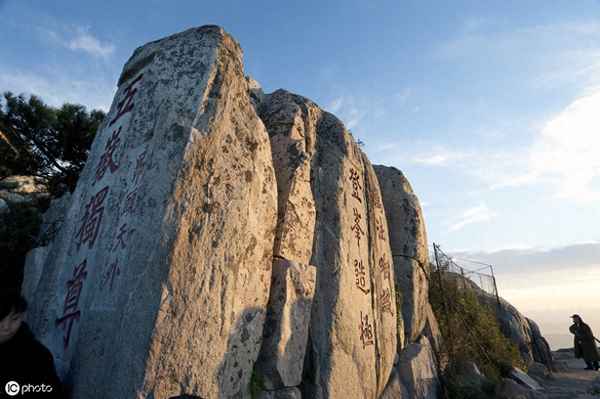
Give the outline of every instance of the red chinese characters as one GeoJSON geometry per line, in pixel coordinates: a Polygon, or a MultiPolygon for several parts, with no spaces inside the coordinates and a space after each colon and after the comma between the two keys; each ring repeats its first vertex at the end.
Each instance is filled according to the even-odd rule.
{"type": "Polygon", "coordinates": [[[380,310],[384,313],[389,313],[392,317],[394,314],[392,307],[390,288],[385,288],[387,289],[382,289],[379,296],[379,304],[380,310]]]}
{"type": "Polygon", "coordinates": [[[113,250],[124,249],[126,248],[129,237],[135,230],[133,229],[127,229],[127,223],[125,223],[120,226],[114,241],[113,250]]]}
{"type": "Polygon", "coordinates": [[[86,264],[86,260],[85,260],[73,269],[73,274],[71,279],[67,281],[67,292],[65,297],[62,316],[55,321],[56,326],[62,327],[64,332],[63,339],[64,348],[67,349],[70,339],[73,323],[79,320],[81,313],[78,306],[80,297],[83,287],[84,280],[87,276],[86,264]]]}
{"type": "Polygon", "coordinates": [[[147,151],[145,151],[138,155],[136,159],[136,163],[133,176],[133,184],[137,184],[139,180],[142,176],[144,171],[146,152],[147,151]]]}
{"type": "Polygon", "coordinates": [[[361,195],[360,194],[359,190],[362,190],[362,186],[360,184],[360,178],[358,172],[353,168],[351,168],[350,172],[350,176],[349,178],[352,183],[352,197],[353,197],[357,200],[362,203],[361,195]]]}
{"type": "Polygon", "coordinates": [[[360,339],[363,345],[363,350],[369,345],[374,345],[374,340],[373,329],[372,325],[369,321],[368,314],[364,314],[360,311],[360,323],[359,327],[360,335],[360,339]]]}
{"type": "Polygon", "coordinates": [[[369,281],[367,274],[366,268],[363,264],[362,260],[354,260],[355,282],[356,287],[360,290],[365,294],[367,294],[371,291],[368,283],[369,281]]]}
{"type": "Polygon", "coordinates": [[[359,209],[353,208],[354,218],[354,223],[351,228],[351,229],[354,233],[355,237],[357,241],[357,244],[360,248],[360,240],[365,234],[364,230],[361,228],[360,224],[362,217],[362,216],[358,210],[359,209]]]}
{"type": "Polygon", "coordinates": [[[391,272],[390,269],[390,263],[386,260],[384,256],[383,256],[379,259],[378,263],[380,271],[385,279],[389,281],[391,272]]]}
{"type": "Polygon", "coordinates": [[[96,178],[94,183],[102,179],[108,169],[112,174],[117,170],[119,166],[114,158],[114,153],[118,146],[121,140],[119,136],[123,127],[119,127],[118,129],[113,132],[111,136],[106,143],[104,152],[101,156],[98,166],[97,165],[95,176],[96,178]]]}
{"type": "Polygon", "coordinates": [[[117,122],[121,117],[132,110],[134,106],[133,98],[137,91],[137,87],[133,87],[142,80],[143,74],[140,74],[124,91],[125,96],[117,105],[117,113],[114,118],[110,121],[109,126],[111,126],[117,122]]]}
{"type": "Polygon", "coordinates": [[[384,241],[386,237],[386,233],[383,221],[380,217],[376,217],[375,220],[377,236],[380,240],[384,241]]]}
{"type": "Polygon", "coordinates": [[[91,198],[85,208],[85,213],[81,221],[81,225],[76,235],[77,245],[77,249],[79,250],[81,246],[87,244],[89,249],[93,248],[101,225],[104,208],[104,203],[109,191],[109,187],[106,186],[91,198]]]}
{"type": "Polygon", "coordinates": [[[103,289],[108,285],[110,291],[112,291],[114,283],[116,277],[120,275],[120,268],[117,260],[116,260],[110,264],[107,269],[104,273],[100,284],[100,288],[103,289]]]}

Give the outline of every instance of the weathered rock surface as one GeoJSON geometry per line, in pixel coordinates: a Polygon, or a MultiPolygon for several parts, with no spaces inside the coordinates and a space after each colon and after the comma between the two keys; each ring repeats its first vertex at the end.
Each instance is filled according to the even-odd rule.
{"type": "Polygon", "coordinates": [[[258,394],[257,399],[302,399],[301,391],[297,388],[284,388],[276,390],[268,391],[263,391],[258,394]]]}
{"type": "Polygon", "coordinates": [[[403,384],[400,375],[397,365],[393,369],[392,373],[384,391],[379,399],[407,399],[411,398],[407,390],[403,384]]]}
{"type": "Polygon", "coordinates": [[[551,371],[556,371],[556,367],[554,362],[551,349],[549,344],[543,335],[542,335],[538,325],[533,320],[526,318],[528,324],[530,329],[531,343],[532,356],[535,362],[540,363],[544,365],[551,371]]]}
{"type": "Polygon", "coordinates": [[[39,194],[48,197],[47,191],[44,185],[40,179],[34,176],[10,176],[0,180],[0,195],[3,195],[3,192],[7,192],[24,195],[29,194],[39,194]]]}
{"type": "Polygon", "coordinates": [[[509,377],[521,385],[525,387],[530,390],[541,390],[543,389],[540,384],[528,375],[523,371],[517,368],[513,368],[509,374],[509,377]]]}
{"type": "Polygon", "coordinates": [[[261,399],[437,398],[439,391],[438,364],[433,352],[441,346],[439,329],[427,298],[427,244],[422,210],[406,178],[397,169],[373,166],[339,119],[306,98],[281,90],[266,96],[256,81],[244,76],[240,46],[220,28],[207,25],[164,38],[137,49],[123,69],[114,103],[92,146],[90,156],[72,198],[53,205],[45,218],[43,231],[51,230],[52,220],[62,220],[47,246],[31,253],[25,288],[32,301],[30,322],[39,338],[50,347],[74,397],[203,398],[248,398],[251,373],[264,383],[261,399]]]}
{"type": "Polygon", "coordinates": [[[272,279],[270,295],[264,329],[262,348],[255,369],[262,377],[265,388],[271,390],[279,388],[299,386],[302,378],[303,364],[307,345],[309,325],[316,278],[316,270],[314,266],[304,265],[283,259],[276,258],[273,262],[272,279]]]}
{"type": "Polygon", "coordinates": [[[271,142],[273,163],[277,180],[278,218],[273,255],[305,264],[309,264],[312,256],[316,215],[315,200],[311,185],[311,173],[317,133],[316,125],[323,112],[314,104],[305,98],[280,90],[264,98],[259,108],[259,113],[268,131],[271,142]]]}
{"type": "Polygon", "coordinates": [[[504,378],[498,386],[496,392],[496,397],[499,399],[530,399],[530,390],[520,385],[515,381],[510,379],[504,378]]]}
{"type": "Polygon", "coordinates": [[[279,212],[275,254],[284,258],[313,265],[317,268],[317,285],[313,306],[308,347],[304,367],[303,396],[313,398],[377,398],[383,390],[391,372],[396,346],[396,314],[391,255],[387,234],[378,233],[387,231],[378,185],[370,165],[351,136],[340,121],[332,115],[321,110],[308,99],[279,90],[263,99],[259,106],[259,113],[271,137],[274,163],[277,175],[279,212]]]}
{"type": "Polygon", "coordinates": [[[527,365],[537,362],[545,365],[552,371],[556,370],[550,348],[547,342],[541,333],[537,324],[524,316],[512,305],[502,298],[498,301],[496,297],[480,289],[473,283],[467,280],[469,288],[473,289],[480,301],[489,305],[496,312],[496,316],[501,328],[502,333],[516,345],[523,359],[527,365]]]}
{"type": "Polygon", "coordinates": [[[405,340],[410,343],[417,342],[426,325],[428,316],[427,311],[429,305],[428,290],[428,255],[426,230],[422,211],[418,200],[405,176],[396,168],[377,165],[374,167],[380,184],[387,221],[390,228],[389,233],[394,262],[395,276],[397,289],[402,293],[402,311],[404,323],[405,340]]]}
{"type": "Polygon", "coordinates": [[[412,343],[407,345],[402,352],[398,368],[400,372],[401,380],[408,393],[408,398],[421,399],[436,399],[440,397],[441,393],[438,371],[433,351],[428,339],[423,335],[417,343],[412,343]]]}
{"type": "Polygon", "coordinates": [[[147,44],[136,50],[123,69],[114,103],[94,142],[63,225],[51,248],[29,317],[37,335],[52,350],[60,370],[76,397],[163,398],[186,394],[209,398],[244,397],[260,346],[271,277],[271,267],[276,215],[276,190],[269,138],[251,103],[238,44],[219,27],[207,26],[193,29],[147,44]]]}
{"type": "Polygon", "coordinates": [[[23,282],[21,290],[21,293],[30,303],[33,299],[44,270],[44,266],[49,250],[48,246],[33,248],[27,255],[26,261],[24,267],[24,272],[27,277],[23,282]]]}

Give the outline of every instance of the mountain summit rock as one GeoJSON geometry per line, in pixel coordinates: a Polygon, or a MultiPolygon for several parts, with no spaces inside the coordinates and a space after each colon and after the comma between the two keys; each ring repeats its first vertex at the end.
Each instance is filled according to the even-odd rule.
{"type": "Polygon", "coordinates": [[[43,250],[34,250],[28,259],[23,290],[32,304],[28,320],[38,338],[53,351],[61,376],[75,398],[300,398],[321,399],[436,398],[440,393],[440,332],[428,299],[428,248],[422,209],[405,176],[394,168],[373,165],[341,121],[308,99],[281,89],[266,95],[255,80],[244,75],[242,49],[221,27],[204,25],[152,42],[136,49],[122,70],[113,104],[93,143],[87,163],[72,195],[54,203],[46,219],[62,219],[60,231],[43,250]]]}

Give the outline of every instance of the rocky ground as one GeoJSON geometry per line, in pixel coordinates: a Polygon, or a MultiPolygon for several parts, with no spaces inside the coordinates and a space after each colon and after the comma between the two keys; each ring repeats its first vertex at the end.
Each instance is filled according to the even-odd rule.
{"type": "Polygon", "coordinates": [[[553,353],[554,357],[558,364],[560,370],[552,374],[551,378],[538,379],[542,384],[546,390],[548,399],[585,399],[600,398],[600,372],[584,370],[585,366],[583,360],[574,358],[572,350],[561,350],[553,353]]]}

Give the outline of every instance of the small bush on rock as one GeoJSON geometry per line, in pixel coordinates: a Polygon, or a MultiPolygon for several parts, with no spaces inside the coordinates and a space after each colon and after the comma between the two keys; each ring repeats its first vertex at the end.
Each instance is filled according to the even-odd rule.
{"type": "Polygon", "coordinates": [[[475,293],[467,285],[460,282],[461,277],[446,272],[441,279],[432,274],[430,291],[430,300],[435,314],[439,322],[444,344],[443,350],[448,361],[448,365],[444,379],[450,398],[463,399],[493,398],[493,390],[494,384],[500,381],[510,370],[513,366],[525,369],[525,364],[521,358],[517,347],[503,335],[493,309],[489,306],[479,302],[475,293]],[[474,376],[464,376],[460,365],[469,362],[475,363],[484,375],[477,384],[473,382],[474,376]],[[441,280],[442,289],[438,286],[441,280]]]}

